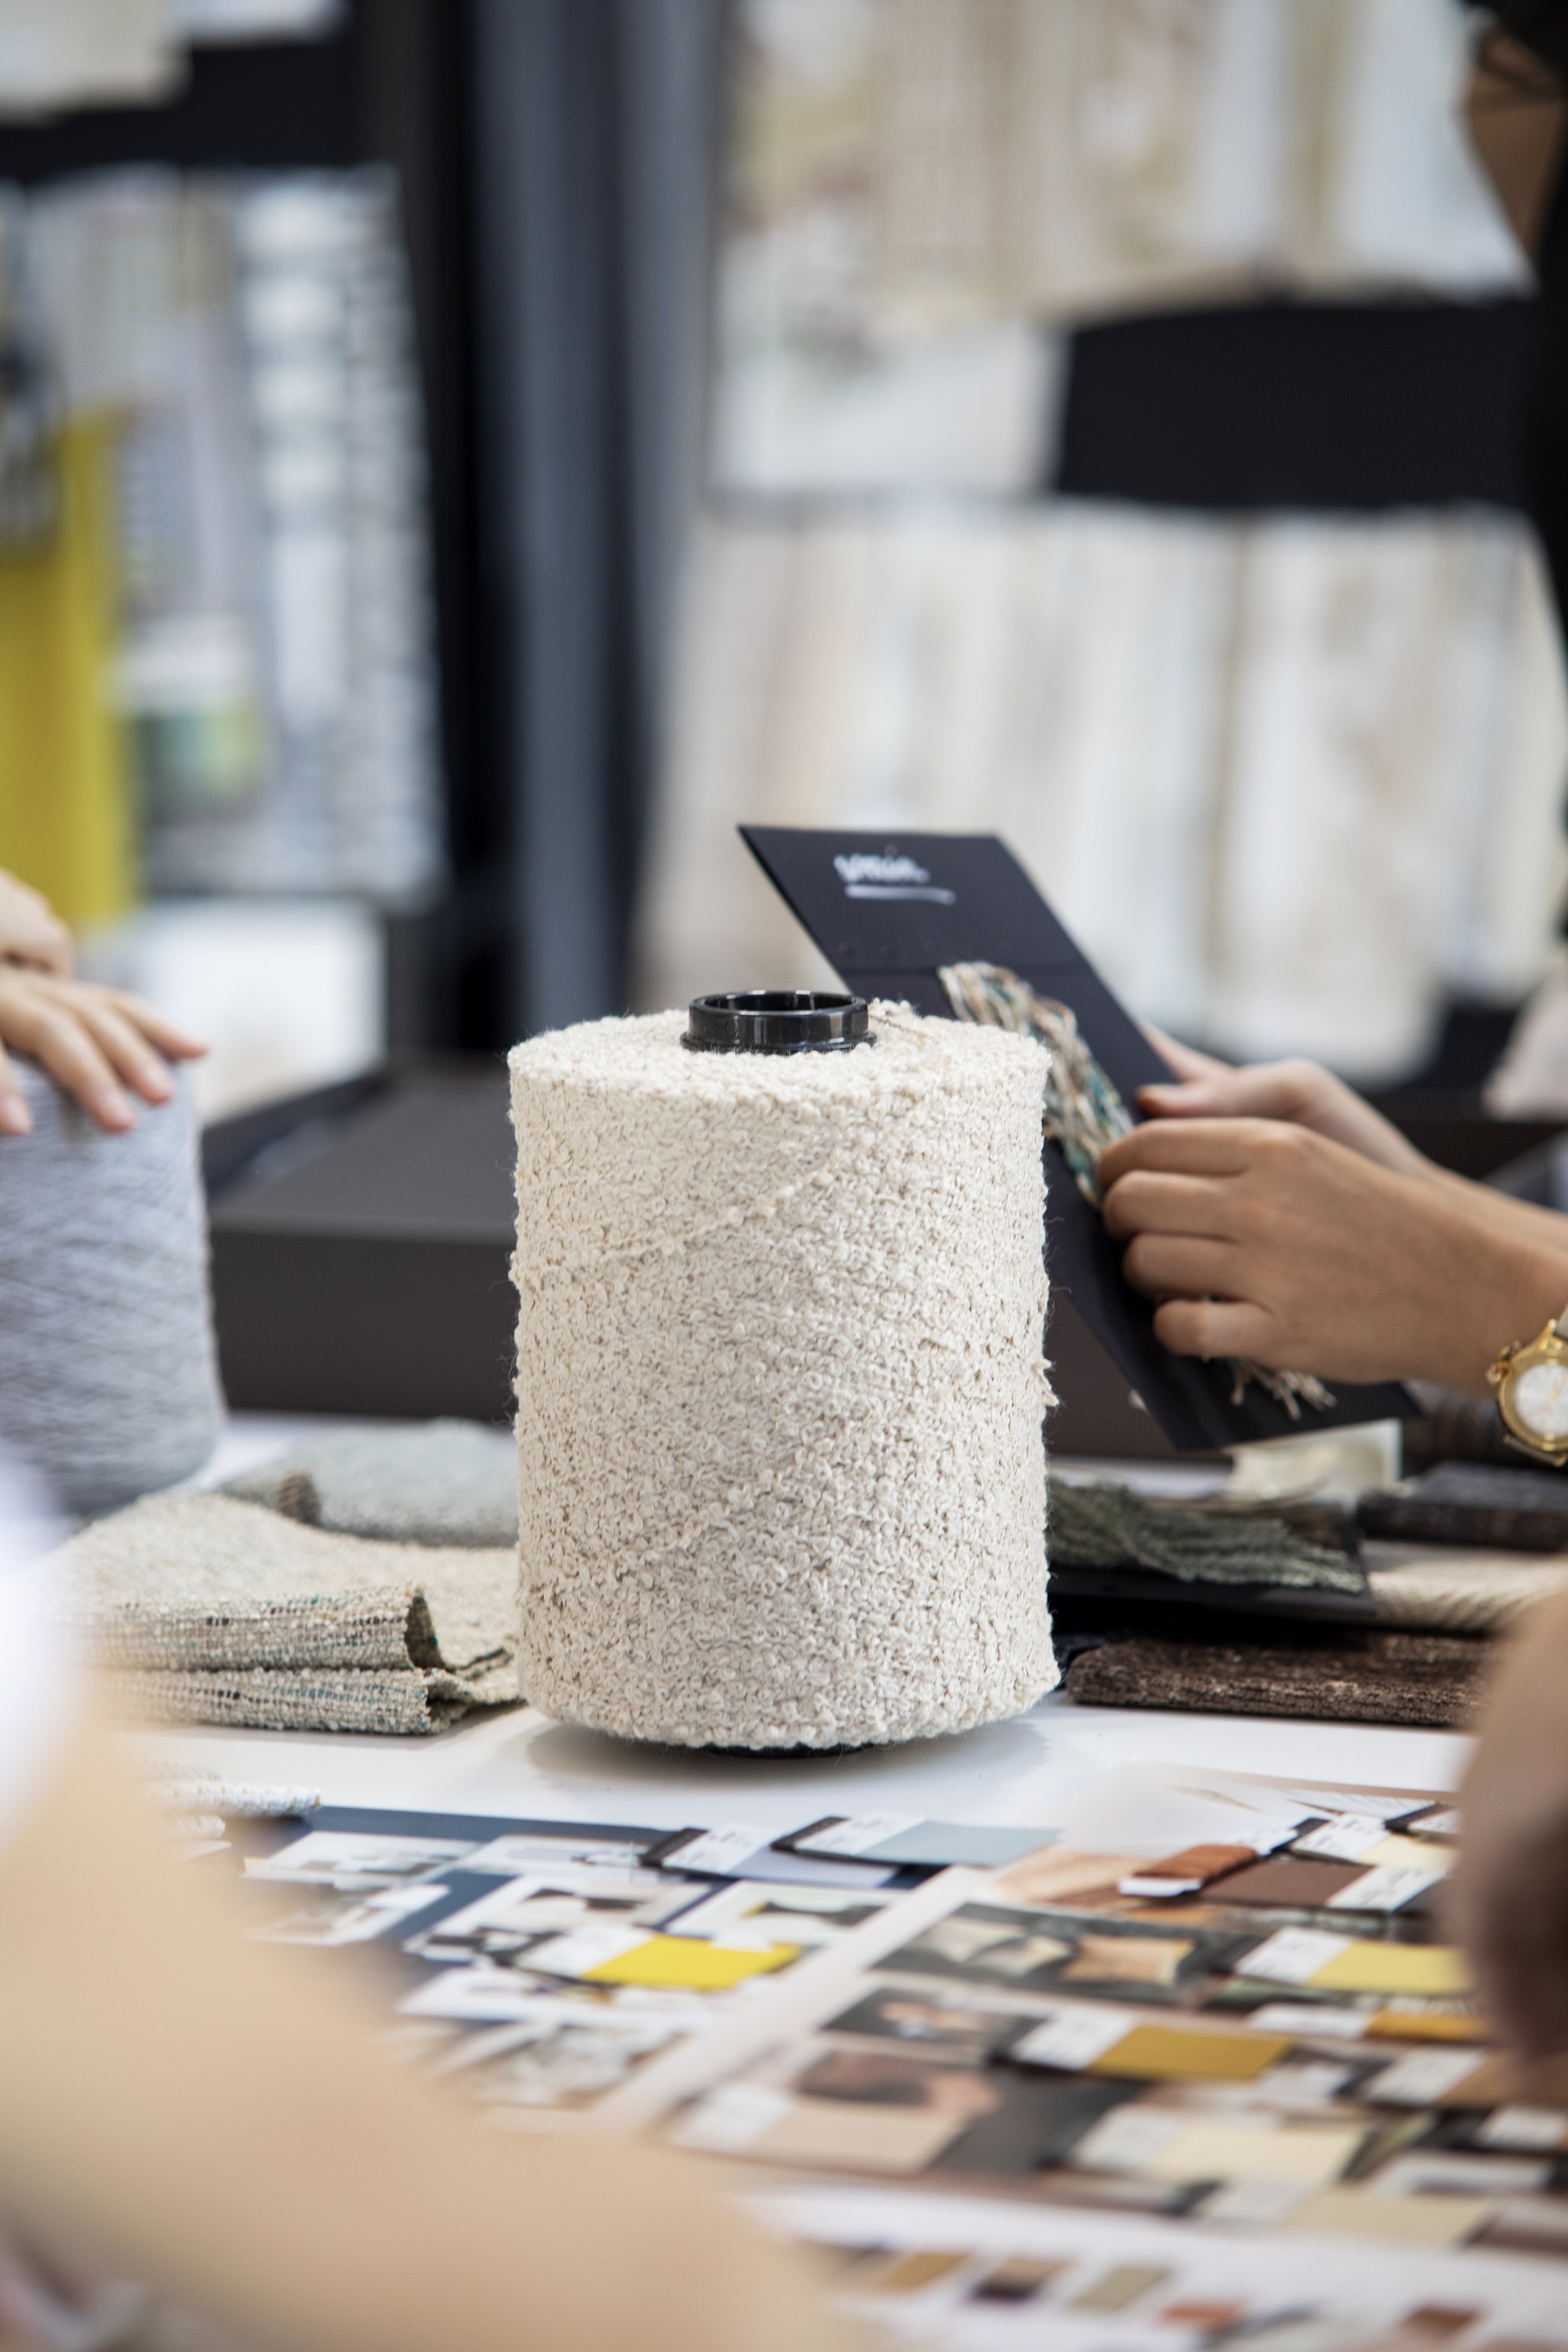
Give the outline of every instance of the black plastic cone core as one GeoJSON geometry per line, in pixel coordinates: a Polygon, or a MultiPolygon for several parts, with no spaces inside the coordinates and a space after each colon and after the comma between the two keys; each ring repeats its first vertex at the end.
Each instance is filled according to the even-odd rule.
{"type": "Polygon", "coordinates": [[[680,1042],[688,1049],[695,1052],[777,1054],[847,1051],[861,1044],[872,1045],[867,1001],[848,994],[801,990],[758,991],[709,994],[690,1001],[688,1027],[680,1042]]]}

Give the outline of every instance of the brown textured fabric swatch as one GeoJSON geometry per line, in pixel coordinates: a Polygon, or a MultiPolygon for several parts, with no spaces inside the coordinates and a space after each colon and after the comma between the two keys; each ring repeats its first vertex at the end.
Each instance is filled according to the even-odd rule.
{"type": "Polygon", "coordinates": [[[1173,1710],[1367,1721],[1446,1728],[1467,1726],[1496,1649],[1486,1640],[1346,1628],[1333,1639],[1276,1644],[1136,1639],[1108,1643],[1079,1654],[1067,1671],[1068,1696],[1081,1703],[1173,1710]]]}

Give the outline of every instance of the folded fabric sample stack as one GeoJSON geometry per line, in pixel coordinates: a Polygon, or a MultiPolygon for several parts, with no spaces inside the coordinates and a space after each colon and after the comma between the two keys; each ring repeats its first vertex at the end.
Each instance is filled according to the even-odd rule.
{"type": "Polygon", "coordinates": [[[1323,1717],[1458,1728],[1471,1720],[1495,1655],[1493,1638],[1514,1631],[1533,1609],[1568,1589],[1568,1475],[1492,1456],[1491,1407],[1439,1397],[1440,1412],[1420,1426],[1409,1451],[1423,1461],[1444,1438],[1465,1448],[1468,1459],[1442,1459],[1396,1486],[1364,1494],[1352,1514],[1314,1505],[1233,1506],[1221,1496],[1199,1503],[1154,1500],[1113,1486],[1053,1485],[1051,1559],[1072,1602],[1053,1596],[1068,1695],[1082,1703],[1323,1717]]]}
{"type": "Polygon", "coordinates": [[[1543,1562],[1510,1563],[1489,1587],[1485,1611],[1457,1604],[1451,1566],[1398,1553],[1372,1565],[1352,1513],[1332,1504],[1153,1499],[1115,1486],[1051,1483],[1051,1547],[1054,1609],[1068,1695],[1079,1703],[1454,1727],[1468,1719],[1490,1656],[1485,1635],[1560,1575],[1543,1562]]]}
{"type": "Polygon", "coordinates": [[[515,1702],[516,1550],[384,1542],[323,1531],[225,1494],[153,1496],[86,1528],[55,1556],[76,1583],[75,1601],[89,1647],[135,1712],[156,1719],[271,1729],[423,1734],[441,1728],[469,1708],[515,1702]]]}

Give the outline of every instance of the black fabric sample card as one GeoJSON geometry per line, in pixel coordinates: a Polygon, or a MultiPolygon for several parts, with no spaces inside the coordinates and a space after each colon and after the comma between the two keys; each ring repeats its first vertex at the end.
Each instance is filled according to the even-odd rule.
{"type": "MultiPolygon", "coordinates": [[[[1171,1075],[1159,1053],[1103,983],[1002,841],[990,835],[882,835],[742,825],[742,838],[823,953],[855,993],[907,1001],[922,1014],[951,1015],[938,973],[942,965],[973,961],[1004,965],[1072,1011],[1086,1041],[1135,1117],[1137,1089],[1171,1075]]],[[[1232,1402],[1233,1378],[1226,1364],[1173,1356],[1153,1336],[1152,1307],[1124,1282],[1119,1250],[1079,1190],[1058,1148],[1047,1143],[1047,1255],[1051,1281],[1066,1292],[1172,1444],[1182,1451],[1206,1450],[1318,1428],[1417,1415],[1413,1400],[1396,1384],[1331,1383],[1335,1403],[1319,1411],[1304,1404],[1299,1420],[1254,1381],[1232,1402]]]]}

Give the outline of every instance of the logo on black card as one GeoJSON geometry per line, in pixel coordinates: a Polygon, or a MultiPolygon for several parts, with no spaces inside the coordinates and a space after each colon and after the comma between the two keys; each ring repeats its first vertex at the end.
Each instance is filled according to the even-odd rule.
{"type": "Polygon", "coordinates": [[[911,858],[890,849],[883,854],[838,854],[832,862],[845,887],[845,896],[851,900],[881,900],[925,901],[949,907],[956,902],[952,890],[931,884],[930,872],[911,858]]]}

